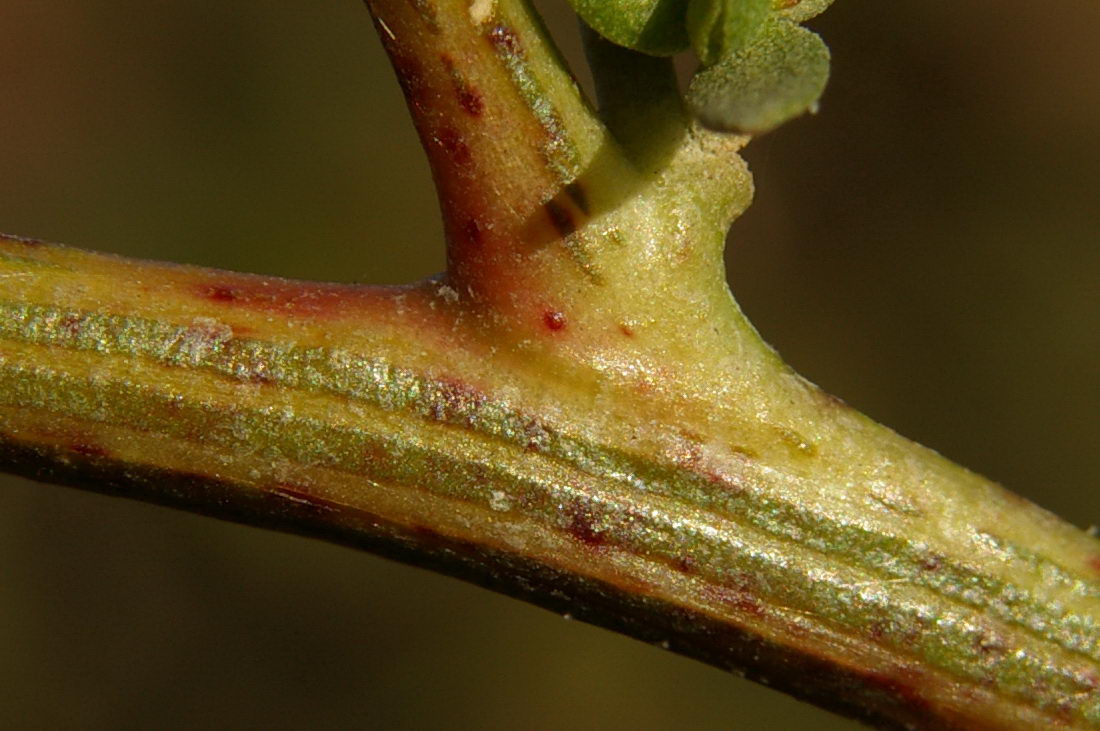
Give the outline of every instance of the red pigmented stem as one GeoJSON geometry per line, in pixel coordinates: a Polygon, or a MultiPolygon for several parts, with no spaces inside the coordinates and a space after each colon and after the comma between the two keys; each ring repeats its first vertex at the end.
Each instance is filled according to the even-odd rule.
{"type": "Polygon", "coordinates": [[[539,279],[530,275],[531,259],[539,257],[537,249],[561,238],[564,227],[575,231],[584,208],[572,196],[561,202],[556,197],[569,185],[574,192],[592,184],[594,158],[600,153],[614,157],[601,123],[592,115],[570,75],[561,68],[539,22],[523,2],[369,0],[369,6],[404,93],[433,170],[443,212],[448,245],[448,279],[460,297],[483,303],[499,302],[503,292],[519,292],[539,286],[539,279]]]}
{"type": "Polygon", "coordinates": [[[566,319],[562,312],[554,311],[547,311],[544,315],[544,322],[548,330],[555,332],[563,331],[566,327],[566,319]]]}

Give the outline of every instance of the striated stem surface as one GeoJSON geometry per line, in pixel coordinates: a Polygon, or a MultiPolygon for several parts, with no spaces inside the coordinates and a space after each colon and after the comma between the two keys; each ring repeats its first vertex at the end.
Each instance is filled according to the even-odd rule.
{"type": "MultiPolygon", "coordinates": [[[[400,289],[310,283],[121,259],[13,237],[0,237],[0,466],[9,471],[348,543],[445,571],[756,678],[838,711],[884,725],[934,727],[1085,727],[1100,724],[1100,543],[1038,508],[856,413],[788,370],[743,318],[721,277],[723,232],[752,196],[751,178],[737,154],[748,138],[702,131],[661,95],[651,134],[613,97],[603,106],[607,124],[586,104],[526,3],[509,0],[372,0],[368,3],[398,73],[438,183],[448,239],[448,271],[436,279],[400,289]]],[[[601,89],[615,84],[626,63],[670,84],[667,67],[594,43],[591,50],[601,89]]]]}
{"type": "MultiPolygon", "coordinates": [[[[744,424],[740,409],[719,391],[700,393],[640,382],[617,383],[585,368],[553,378],[506,346],[486,346],[462,324],[469,319],[436,282],[400,290],[319,285],[131,261],[5,238],[0,296],[0,420],[5,468],[43,479],[73,483],[353,543],[445,570],[756,677],[851,714],[879,721],[997,726],[1092,723],[1097,713],[1097,555],[1095,542],[1050,515],[873,424],[785,371],[787,403],[744,424]]],[[[739,389],[737,367],[724,375],[739,389]]]]}

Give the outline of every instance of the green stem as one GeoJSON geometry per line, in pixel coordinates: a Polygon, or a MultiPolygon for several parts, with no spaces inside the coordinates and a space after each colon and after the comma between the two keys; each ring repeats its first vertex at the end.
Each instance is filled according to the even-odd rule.
{"type": "Polygon", "coordinates": [[[604,39],[586,26],[582,26],[582,38],[595,83],[601,117],[635,164],[643,171],[656,174],[664,167],[689,132],[690,120],[682,102],[675,71],[671,59],[645,55],[616,45],[604,39]]]}
{"type": "MultiPolygon", "coordinates": [[[[752,183],[736,152],[746,140],[684,127],[669,103],[667,67],[650,67],[666,83],[648,112],[609,102],[606,113],[629,158],[586,107],[525,3],[452,0],[374,0],[371,4],[433,164],[448,227],[450,267],[445,277],[400,289],[317,284],[131,261],[0,236],[0,465],[14,472],[325,537],[424,564],[624,631],[876,723],[932,727],[1081,727],[1100,724],[1100,543],[1043,511],[860,416],[795,375],[766,347],[740,313],[721,279],[724,226],[747,202],[752,183]],[[646,118],[683,134],[660,169],[638,171],[646,118]]],[[[594,51],[603,86],[615,81],[615,51],[594,51]]]]}
{"type": "Polygon", "coordinates": [[[361,545],[443,570],[621,629],[724,667],[736,667],[791,691],[864,718],[928,724],[951,721],[998,725],[1096,722],[1100,637],[1096,542],[1033,507],[835,404],[779,367],[744,383],[738,369],[714,372],[711,385],[652,381],[649,387],[574,363],[553,379],[522,344],[498,340],[488,347],[444,288],[379,289],[316,285],[133,262],[11,240],[5,243],[0,304],[0,449],[7,469],[361,545]]]}

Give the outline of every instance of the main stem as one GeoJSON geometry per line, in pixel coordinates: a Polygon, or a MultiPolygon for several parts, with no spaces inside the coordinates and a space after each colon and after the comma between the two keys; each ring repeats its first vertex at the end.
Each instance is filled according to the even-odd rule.
{"type": "MultiPolygon", "coordinates": [[[[880,724],[1001,728],[1097,725],[1100,716],[1100,544],[1068,524],[855,413],[788,370],[741,317],[720,276],[725,225],[747,204],[752,184],[736,152],[747,140],[712,136],[660,101],[654,123],[637,127],[628,107],[605,98],[604,120],[585,103],[525,3],[452,0],[375,0],[369,4],[405,89],[440,189],[449,247],[447,274],[404,289],[306,283],[127,260],[8,237],[0,239],[0,467],[31,477],[144,499],[355,545],[462,577],[757,678],[830,708],[880,724]]],[[[595,45],[592,62],[605,83],[628,62],[658,83],[668,69],[595,45]]]]}

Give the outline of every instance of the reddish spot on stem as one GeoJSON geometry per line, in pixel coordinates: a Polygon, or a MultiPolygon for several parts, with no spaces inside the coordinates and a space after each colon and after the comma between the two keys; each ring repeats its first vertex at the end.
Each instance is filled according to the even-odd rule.
{"type": "Polygon", "coordinates": [[[1087,562],[1090,569],[1099,574],[1100,574],[1100,556],[1093,555],[1095,556],[1090,557],[1087,562]]]}
{"type": "Polygon", "coordinates": [[[634,330],[626,324],[619,324],[619,330],[624,336],[632,338],[635,334],[634,330]]]}
{"type": "Polygon", "coordinates": [[[714,449],[707,449],[698,434],[684,433],[679,445],[676,456],[677,463],[708,483],[715,485],[733,494],[741,494],[746,488],[739,482],[730,460],[745,461],[757,456],[750,451],[735,445],[724,445],[720,452],[714,449]]]}
{"type": "Polygon", "coordinates": [[[484,110],[484,103],[479,92],[467,82],[458,70],[452,57],[447,54],[441,54],[440,59],[451,79],[453,89],[460,106],[467,114],[477,117],[481,115],[484,110]]]}
{"type": "Polygon", "coordinates": [[[755,598],[748,594],[740,594],[732,603],[733,607],[742,613],[757,617],[763,616],[764,611],[755,598]]]}
{"type": "Polygon", "coordinates": [[[371,466],[385,464],[389,459],[389,453],[382,444],[370,444],[363,449],[362,458],[366,465],[371,466]]]}
{"type": "Polygon", "coordinates": [[[921,560],[921,569],[924,571],[930,572],[939,570],[942,566],[942,557],[935,555],[930,555],[921,560]]]}
{"type": "Polygon", "coordinates": [[[1004,640],[999,637],[992,631],[987,629],[983,631],[975,641],[974,645],[980,654],[987,657],[996,657],[1004,655],[1007,649],[1007,645],[1004,640]]]}
{"type": "Polygon", "coordinates": [[[488,399],[485,393],[470,384],[452,379],[440,379],[436,385],[436,397],[429,406],[429,415],[433,420],[448,423],[472,424],[476,417],[478,411],[488,399]]]}
{"type": "Polygon", "coordinates": [[[440,543],[445,541],[445,536],[438,531],[427,526],[418,525],[410,527],[410,531],[418,537],[440,543]]]}
{"type": "Polygon", "coordinates": [[[546,311],[543,316],[544,323],[547,329],[557,332],[566,328],[567,324],[566,319],[563,313],[559,311],[546,311]]]}
{"type": "Polygon", "coordinates": [[[436,138],[438,142],[453,162],[460,166],[468,166],[472,160],[472,155],[469,147],[459,132],[451,127],[444,127],[440,129],[436,138]]]}
{"type": "Polygon", "coordinates": [[[484,241],[484,232],[481,224],[476,217],[469,217],[463,227],[463,231],[464,237],[467,243],[480,246],[484,241]]]}
{"type": "Polygon", "coordinates": [[[305,315],[317,317],[337,316],[348,311],[350,307],[360,304],[367,298],[366,290],[352,285],[337,285],[307,284],[275,279],[242,278],[236,281],[206,282],[191,285],[191,291],[198,297],[224,306],[287,315],[305,315]]]}
{"type": "Polygon", "coordinates": [[[82,328],[82,317],[74,314],[68,314],[62,318],[58,324],[59,329],[63,331],[67,336],[72,337],[78,336],[82,328]]]}
{"type": "Polygon", "coordinates": [[[692,556],[686,555],[675,559],[674,564],[675,568],[684,573],[690,574],[695,572],[697,567],[697,560],[692,556]]]}
{"type": "Polygon", "coordinates": [[[274,382],[274,377],[267,371],[265,367],[254,367],[247,370],[244,380],[255,385],[266,385],[274,382]]]}
{"type": "Polygon", "coordinates": [[[466,112],[472,116],[480,116],[484,109],[484,104],[481,95],[474,88],[464,85],[456,91],[460,105],[466,112]]]}
{"type": "Polygon", "coordinates": [[[85,457],[92,458],[98,458],[107,457],[109,454],[108,450],[100,446],[83,442],[76,442],[69,446],[70,451],[85,457]]]}
{"type": "Polygon", "coordinates": [[[582,508],[574,505],[569,512],[570,521],[566,529],[570,536],[585,545],[597,548],[606,544],[607,538],[603,531],[596,527],[588,513],[582,508]]]}
{"type": "Polygon", "coordinates": [[[518,38],[512,29],[503,25],[496,25],[488,32],[487,37],[490,42],[498,52],[513,55],[519,52],[520,46],[518,38]]]}
{"type": "Polygon", "coordinates": [[[213,286],[208,290],[207,298],[216,302],[232,302],[236,301],[237,297],[233,289],[229,287],[217,286],[213,286]]]}
{"type": "Polygon", "coordinates": [[[739,613],[755,617],[763,616],[764,611],[755,595],[745,585],[739,584],[737,585],[713,585],[705,587],[704,594],[734,610],[739,613]]]}
{"type": "Polygon", "coordinates": [[[524,436],[527,441],[526,447],[528,450],[538,452],[543,450],[551,438],[551,434],[547,430],[545,426],[536,419],[532,418],[527,420],[524,426],[524,436]]]}

